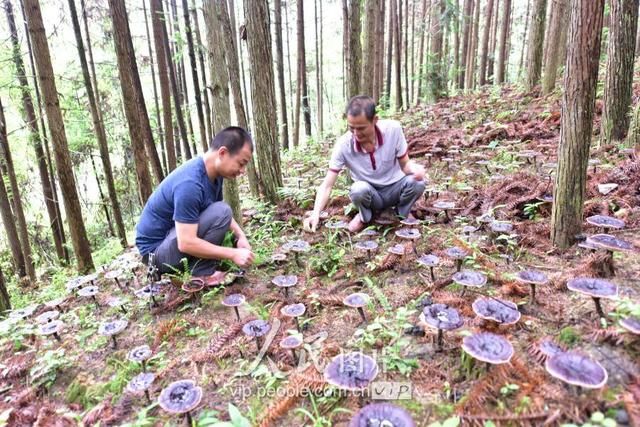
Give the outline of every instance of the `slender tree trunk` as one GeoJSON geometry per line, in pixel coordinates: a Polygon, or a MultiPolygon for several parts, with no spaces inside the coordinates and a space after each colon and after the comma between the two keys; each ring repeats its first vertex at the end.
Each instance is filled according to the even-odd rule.
{"type": "Polygon", "coordinates": [[[299,66],[296,70],[297,71],[296,88],[295,96],[294,115],[293,147],[298,147],[299,143],[300,123],[301,101],[301,91],[302,93],[301,84],[301,79],[299,73],[299,66]]]}
{"type": "Polygon", "coordinates": [[[541,73],[542,65],[543,48],[545,25],[546,11],[547,0],[535,0],[531,18],[531,30],[527,54],[527,77],[526,82],[527,90],[530,91],[539,83],[541,73]]]}
{"type": "Polygon", "coordinates": [[[25,261],[21,246],[17,228],[15,223],[8,193],[5,184],[4,178],[0,172],[0,201],[0,213],[11,252],[16,273],[21,278],[28,278],[27,270],[25,261]]]}
{"type": "Polygon", "coordinates": [[[25,0],[25,13],[31,38],[38,76],[42,90],[49,126],[53,143],[59,181],[62,189],[62,193],[78,268],[81,273],[85,273],[93,269],[93,264],[90,247],[83,220],[70,158],[62,115],[58,100],[52,64],[38,0],[25,0]]]}
{"type": "Polygon", "coordinates": [[[411,77],[410,84],[409,95],[407,99],[407,104],[410,108],[414,99],[415,91],[415,71],[416,73],[415,64],[415,28],[416,8],[416,4],[417,0],[412,0],[411,21],[411,32],[410,57],[410,73],[411,77]]]}
{"type": "Polygon", "coordinates": [[[260,142],[257,145],[258,165],[264,188],[265,198],[270,202],[275,203],[279,199],[277,188],[282,186],[282,176],[280,165],[279,147],[277,133],[277,120],[274,106],[276,105],[272,63],[271,38],[269,23],[269,10],[267,0],[255,0],[251,2],[244,2],[244,7],[247,30],[247,39],[250,62],[250,71],[253,113],[255,124],[255,140],[260,142]],[[266,68],[264,64],[270,64],[266,68]]]}
{"type": "Polygon", "coordinates": [[[349,15],[348,0],[342,0],[342,22],[343,26],[342,53],[343,85],[343,98],[348,98],[349,90],[349,80],[350,76],[349,59],[349,52],[350,48],[349,44],[350,30],[350,20],[349,15]]]}
{"type": "Polygon", "coordinates": [[[360,93],[371,96],[374,95],[373,90],[374,80],[372,77],[372,72],[374,68],[375,56],[375,46],[376,16],[375,12],[378,7],[377,0],[366,0],[365,19],[365,26],[363,30],[364,41],[363,60],[361,75],[360,93]]]}
{"type": "Polygon", "coordinates": [[[316,65],[317,87],[316,91],[317,93],[317,118],[318,140],[322,139],[324,128],[324,122],[323,115],[324,113],[323,102],[323,40],[322,23],[323,19],[322,4],[321,0],[315,0],[316,12],[315,19],[316,23],[315,27],[316,31],[316,65]],[[319,16],[318,13],[318,8],[319,10],[319,16]]]}
{"type": "Polygon", "coordinates": [[[2,271],[0,268],[0,313],[4,313],[6,311],[11,309],[10,297],[6,287],[4,276],[2,271]]]}
{"type": "MultiPolygon", "coordinates": [[[[152,85],[154,100],[155,111],[157,131],[160,144],[159,143],[160,151],[160,156],[162,160],[164,170],[167,170],[167,163],[166,154],[163,143],[164,137],[160,113],[158,92],[156,83],[156,79],[154,63],[155,63],[151,40],[146,7],[146,0],[142,0],[146,36],[150,62],[150,68],[152,79],[152,85]]],[[[97,85],[96,90],[97,92],[97,85]]]]}
{"type": "MultiPolygon", "coordinates": [[[[100,114],[98,101],[95,96],[94,87],[92,83],[86,58],[79,20],[77,14],[74,0],[69,0],[69,4],[76,42],[79,57],[94,128],[98,145],[109,196],[108,200],[104,199],[105,203],[110,202],[117,230],[117,235],[123,247],[127,246],[126,234],[120,206],[117,196],[110,158],[106,134],[100,114]]],[[[106,216],[111,229],[112,227],[108,211],[106,216]]],[[[100,189],[101,197],[102,198],[102,189],[100,189]]],[[[96,172],[96,180],[98,176],[96,172]]],[[[91,160],[93,164],[93,158],[91,160]]]]}
{"type": "Polygon", "coordinates": [[[204,106],[204,110],[206,134],[206,139],[208,143],[212,138],[211,107],[209,102],[209,98],[207,90],[207,81],[204,54],[204,47],[202,43],[201,38],[198,14],[198,9],[194,8],[191,12],[193,17],[196,48],[200,69],[200,73],[202,77],[202,87],[201,94],[204,106]]]}
{"type": "Polygon", "coordinates": [[[162,106],[164,128],[165,132],[165,151],[167,155],[167,162],[168,172],[173,171],[176,167],[176,148],[174,139],[171,103],[171,99],[169,79],[167,70],[171,68],[172,64],[168,64],[165,46],[169,43],[163,38],[165,37],[163,15],[162,0],[151,0],[150,7],[156,54],[162,106]]]}
{"type": "Polygon", "coordinates": [[[393,11],[394,15],[394,31],[395,53],[395,73],[396,77],[395,82],[395,103],[397,112],[403,110],[402,83],[402,37],[401,22],[402,0],[396,0],[396,6],[393,11]]]}
{"type": "Polygon", "coordinates": [[[116,233],[115,233],[108,207],[109,201],[105,195],[102,189],[102,185],[99,174],[94,161],[92,153],[89,153],[90,160],[96,181],[99,194],[100,202],[104,212],[106,220],[109,230],[110,236],[116,237],[116,233]]]}
{"type": "Polygon", "coordinates": [[[9,0],[5,0],[5,9],[12,43],[13,53],[13,58],[16,68],[16,74],[20,87],[22,102],[22,111],[25,122],[29,128],[30,136],[30,141],[33,146],[36,155],[45,204],[50,222],[51,229],[57,256],[59,260],[64,262],[65,256],[62,240],[60,234],[59,223],[57,219],[57,214],[54,197],[54,189],[50,178],[37,120],[26,75],[25,67],[22,58],[15,20],[12,7],[9,0]]]}
{"type": "MultiPolygon", "coordinates": [[[[291,59],[290,38],[289,36],[290,30],[288,15],[288,8],[286,2],[284,5],[285,22],[286,32],[285,30],[286,38],[285,37],[286,47],[287,70],[288,78],[288,89],[289,105],[291,113],[289,123],[294,127],[296,122],[295,116],[294,97],[299,92],[294,92],[292,73],[291,59]]],[[[343,77],[343,95],[345,90],[346,80],[343,77]]],[[[294,143],[295,135],[292,131],[291,140],[294,143]]],[[[344,54],[343,56],[343,73],[344,71],[344,54]]],[[[342,75],[346,77],[346,73],[342,75]]],[[[293,145],[296,146],[297,142],[293,145]]]]}
{"type": "MultiPolygon", "coordinates": [[[[229,0],[229,13],[231,24],[233,38],[238,48],[239,55],[240,73],[242,85],[242,91],[245,107],[246,105],[247,125],[248,130],[253,119],[251,115],[251,110],[249,110],[249,91],[247,90],[246,77],[247,73],[245,69],[243,49],[242,43],[241,43],[236,34],[235,13],[234,0],[229,0]]],[[[291,68],[289,54],[289,47],[288,43],[289,41],[288,30],[287,33],[287,58],[289,66],[289,76],[291,79],[291,68]]],[[[251,184],[251,177],[253,173],[251,167],[251,162],[248,168],[248,172],[250,179],[251,184]]],[[[288,18],[286,13],[285,17],[287,20],[287,29],[288,27],[288,18]]],[[[242,39],[246,41],[246,36],[242,39]]],[[[260,184],[260,188],[262,188],[262,184],[260,184]]],[[[243,28],[247,29],[244,25],[243,28]]]]}
{"type": "Polygon", "coordinates": [[[498,57],[495,76],[495,83],[500,84],[505,82],[505,76],[506,64],[508,60],[508,37],[511,6],[511,0],[503,0],[503,18],[501,24],[500,37],[498,57]]]}
{"type": "Polygon", "coordinates": [[[361,90],[360,86],[361,76],[362,48],[360,39],[361,37],[361,0],[349,0],[349,44],[348,67],[349,71],[348,86],[348,97],[350,98],[359,94],[361,90]]]}
{"type": "Polygon", "coordinates": [[[208,150],[208,145],[206,131],[206,126],[202,104],[201,92],[198,75],[194,43],[189,14],[189,9],[188,0],[182,0],[183,13],[189,58],[193,83],[198,120],[201,144],[204,153],[208,150]]]}
{"type": "Polygon", "coordinates": [[[385,4],[386,0],[378,0],[378,9],[376,12],[377,19],[376,20],[376,36],[375,59],[375,65],[374,98],[376,102],[379,102],[383,90],[384,82],[384,56],[385,48],[384,50],[385,42],[384,38],[385,18],[385,4]]]}
{"type": "MultiPolygon", "coordinates": [[[[524,20],[525,24],[523,32],[522,41],[522,48],[521,48],[519,64],[518,69],[518,81],[521,77],[524,64],[524,52],[526,51],[529,19],[530,3],[531,0],[527,0],[527,4],[525,16],[524,20]]],[[[563,44],[566,44],[566,28],[564,32],[565,36],[563,44]]],[[[565,28],[566,24],[565,22],[565,28]]]]}
{"type": "Polygon", "coordinates": [[[462,19],[463,25],[462,50],[461,55],[461,60],[464,62],[460,64],[460,72],[458,78],[458,87],[464,90],[465,86],[467,63],[468,51],[470,43],[472,30],[471,21],[473,10],[473,4],[474,0],[465,0],[462,19]]]}
{"type": "Polygon", "coordinates": [[[487,82],[495,83],[495,76],[497,60],[496,59],[496,49],[498,42],[497,40],[498,36],[499,17],[500,5],[500,0],[495,0],[495,13],[492,20],[490,33],[491,32],[489,44],[489,50],[487,68],[487,82]]]}
{"type": "Polygon", "coordinates": [[[567,0],[553,0],[551,6],[551,19],[548,30],[548,44],[542,82],[542,94],[546,95],[552,92],[555,86],[557,69],[560,62],[561,40],[562,27],[566,25],[563,18],[567,7],[567,0]]]}
{"type": "Polygon", "coordinates": [[[22,198],[16,175],[7,135],[7,128],[4,113],[4,109],[0,100],[0,171],[1,169],[0,178],[2,178],[2,172],[7,176],[10,186],[10,198],[12,202],[13,212],[16,221],[21,251],[23,255],[27,275],[31,283],[35,283],[37,279],[35,269],[35,265],[30,244],[27,224],[22,203],[22,198]]]}
{"type": "Polygon", "coordinates": [[[136,85],[137,67],[132,49],[131,39],[126,12],[123,0],[109,0],[110,9],[113,26],[113,32],[124,106],[127,119],[136,168],[139,188],[141,199],[144,205],[152,192],[152,181],[148,170],[146,149],[149,144],[144,142],[150,137],[143,127],[141,110],[146,108],[140,104],[140,98],[142,94],[137,92],[136,85]]]}
{"type": "Polygon", "coordinates": [[[429,88],[428,95],[429,102],[436,102],[446,95],[446,78],[443,71],[443,32],[444,28],[441,24],[441,18],[445,11],[446,5],[445,0],[436,0],[432,7],[431,31],[432,39],[430,47],[430,57],[431,61],[428,74],[427,83],[429,88]]]}
{"type": "Polygon", "coordinates": [[[633,77],[635,46],[635,37],[637,29],[639,0],[610,0],[610,9],[611,25],[609,35],[606,71],[604,89],[604,104],[601,129],[601,140],[605,143],[624,140],[629,127],[633,77]]]}
{"type": "MultiPolygon", "coordinates": [[[[420,37],[418,51],[418,76],[417,83],[416,104],[420,103],[422,95],[423,77],[426,71],[424,64],[424,47],[427,30],[426,22],[427,16],[428,4],[428,0],[422,0],[422,7],[420,25],[420,37]]],[[[431,9],[429,5],[429,9],[431,9]]]]}
{"type": "Polygon", "coordinates": [[[282,7],[281,0],[275,0],[274,8],[275,6],[275,23],[276,53],[276,61],[280,110],[282,127],[281,128],[282,147],[285,151],[289,149],[289,135],[285,87],[284,64],[283,50],[282,25],[282,7]]]}
{"type": "Polygon", "coordinates": [[[589,150],[592,134],[593,116],[601,43],[600,39],[601,35],[604,7],[604,0],[571,0],[571,21],[569,34],[569,50],[565,69],[560,138],[558,149],[558,166],[556,175],[551,222],[551,240],[556,247],[567,248],[573,244],[582,227],[584,195],[586,191],[586,184],[589,150]]]}
{"type": "Polygon", "coordinates": [[[468,52],[467,66],[465,87],[470,90],[475,88],[476,78],[475,73],[478,45],[478,39],[480,16],[480,0],[475,1],[474,16],[472,26],[471,39],[469,43],[468,52]]]}
{"type": "Polygon", "coordinates": [[[302,93],[302,104],[305,132],[305,136],[310,137],[311,135],[311,115],[309,102],[307,76],[305,40],[304,31],[304,17],[303,4],[304,0],[297,0],[297,33],[298,55],[298,71],[302,93]]]}
{"type": "Polygon", "coordinates": [[[486,84],[486,71],[487,59],[489,44],[489,40],[491,25],[493,14],[493,8],[494,0],[488,0],[485,6],[485,17],[481,47],[480,59],[480,63],[478,72],[479,74],[478,79],[480,87],[486,84]]]}
{"type": "Polygon", "coordinates": [[[393,12],[396,6],[396,0],[389,0],[388,33],[387,45],[386,60],[386,70],[385,93],[385,107],[389,107],[391,102],[391,90],[392,68],[394,29],[395,28],[394,23],[395,21],[393,12]]]}
{"type": "MultiPolygon", "coordinates": [[[[219,2],[216,8],[217,18],[223,30],[222,35],[226,57],[226,63],[231,90],[233,97],[234,107],[239,125],[245,129],[249,129],[247,114],[240,85],[239,73],[238,48],[231,25],[230,15],[227,11],[225,2],[219,2]]],[[[247,166],[247,171],[250,191],[253,197],[257,199],[260,197],[260,181],[256,169],[253,155],[247,166]]]]}
{"type": "Polygon", "coordinates": [[[404,41],[403,42],[403,51],[404,89],[405,89],[404,98],[406,108],[409,108],[410,104],[409,91],[409,79],[408,75],[409,71],[408,50],[409,19],[408,10],[408,6],[409,0],[404,0],[404,6],[403,23],[404,29],[402,33],[404,41]]]}

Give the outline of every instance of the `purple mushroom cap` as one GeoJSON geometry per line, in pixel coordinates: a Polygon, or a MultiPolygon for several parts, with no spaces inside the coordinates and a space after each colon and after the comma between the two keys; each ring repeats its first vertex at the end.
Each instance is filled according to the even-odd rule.
{"type": "Polygon", "coordinates": [[[184,283],[183,284],[181,288],[184,291],[188,293],[196,293],[200,291],[204,288],[205,284],[204,280],[199,278],[193,278],[188,281],[184,283]]]}
{"type": "Polygon", "coordinates": [[[545,356],[550,357],[565,351],[565,349],[560,346],[549,337],[546,337],[538,341],[537,345],[539,349],[545,356]]]}
{"type": "Polygon", "coordinates": [[[599,227],[606,228],[619,229],[624,228],[625,222],[619,219],[610,216],[600,215],[595,215],[586,218],[586,222],[592,225],[599,227]]]}
{"type": "Polygon", "coordinates": [[[360,232],[358,236],[367,237],[374,237],[379,235],[379,232],[371,228],[368,228],[360,232]]]}
{"type": "Polygon", "coordinates": [[[402,224],[408,226],[415,226],[420,224],[420,221],[415,218],[411,217],[409,217],[400,221],[401,223],[402,224]]]}
{"type": "Polygon", "coordinates": [[[372,240],[362,240],[364,241],[359,241],[355,243],[354,247],[359,250],[367,251],[371,251],[375,250],[379,247],[378,243],[372,240]]]}
{"type": "Polygon", "coordinates": [[[400,244],[396,244],[388,248],[387,251],[388,252],[392,254],[399,255],[404,255],[405,251],[405,250],[404,246],[400,244]]]}
{"type": "Polygon", "coordinates": [[[117,297],[112,297],[108,299],[107,303],[110,307],[115,308],[120,307],[126,304],[127,300],[117,297]]]}
{"type": "Polygon", "coordinates": [[[291,317],[297,317],[302,315],[305,313],[306,309],[305,305],[302,303],[298,303],[294,304],[291,304],[283,306],[280,311],[284,316],[291,317]]]}
{"type": "Polygon", "coordinates": [[[329,228],[330,229],[345,229],[348,227],[348,223],[346,221],[342,220],[332,220],[334,221],[329,221],[325,223],[325,227],[329,228]]]}
{"type": "Polygon", "coordinates": [[[607,382],[608,376],[607,372],[602,365],[588,356],[579,352],[573,351],[569,351],[556,354],[548,358],[545,363],[546,370],[553,376],[567,383],[587,388],[601,388],[607,382]]]}
{"type": "Polygon", "coordinates": [[[67,292],[72,292],[79,288],[81,288],[84,283],[83,281],[83,277],[78,277],[68,281],[65,286],[67,292]]]}
{"type": "Polygon", "coordinates": [[[261,319],[257,319],[246,323],[242,328],[243,333],[248,336],[253,337],[259,337],[263,336],[269,332],[272,326],[267,322],[261,319]]]}
{"type": "Polygon", "coordinates": [[[373,426],[388,427],[415,427],[415,423],[410,415],[405,409],[389,403],[372,403],[361,408],[350,420],[349,427],[369,427],[373,426]]]}
{"type": "Polygon", "coordinates": [[[457,310],[444,304],[432,304],[425,307],[419,317],[421,322],[435,329],[452,330],[462,327],[463,321],[457,310]]]}
{"type": "Polygon", "coordinates": [[[340,354],[334,357],[329,364],[325,367],[324,374],[325,380],[329,383],[341,389],[352,390],[361,390],[367,387],[370,382],[374,380],[378,372],[378,367],[376,361],[371,357],[359,352],[352,352],[347,354],[340,354]]]}
{"type": "Polygon", "coordinates": [[[630,332],[637,335],[640,335],[640,318],[638,317],[628,317],[626,318],[621,320],[620,323],[621,326],[630,332]]]}
{"type": "Polygon", "coordinates": [[[273,253],[270,260],[278,262],[285,261],[287,258],[286,254],[282,253],[273,253]]]}
{"type": "Polygon", "coordinates": [[[614,236],[606,234],[597,234],[588,237],[587,241],[593,245],[601,249],[605,249],[611,251],[632,251],[634,248],[632,244],[626,241],[619,239],[614,236]]]}
{"type": "Polygon", "coordinates": [[[455,282],[461,285],[471,287],[481,287],[485,285],[487,281],[487,279],[485,275],[479,272],[468,270],[464,270],[453,274],[452,279],[455,282]]]}
{"type": "Polygon", "coordinates": [[[433,207],[437,209],[446,210],[454,209],[457,205],[453,202],[447,201],[438,201],[434,203],[433,202],[433,207]]]}
{"type": "Polygon", "coordinates": [[[520,319],[521,315],[518,310],[517,305],[512,302],[495,298],[482,298],[482,297],[475,300],[472,305],[473,311],[481,318],[494,321],[498,323],[507,325],[516,323],[520,319]]]}
{"type": "Polygon", "coordinates": [[[112,280],[118,278],[123,275],[123,274],[122,270],[112,270],[107,272],[106,272],[104,276],[107,279],[112,280]]]}
{"type": "Polygon", "coordinates": [[[93,286],[88,286],[84,287],[77,292],[78,295],[82,297],[93,297],[99,293],[99,288],[96,286],[91,285],[93,286]]]}
{"type": "Polygon", "coordinates": [[[155,374],[148,372],[144,372],[146,373],[141,373],[132,378],[127,385],[127,390],[131,393],[136,394],[141,393],[147,390],[151,386],[155,379],[155,374]]]}
{"type": "Polygon", "coordinates": [[[45,306],[48,308],[54,308],[59,306],[65,302],[66,298],[67,297],[61,297],[49,301],[45,303],[45,306]]]}
{"type": "Polygon", "coordinates": [[[569,280],[567,283],[567,288],[571,290],[583,293],[596,298],[612,298],[618,295],[618,286],[615,284],[606,280],[598,278],[579,277],[569,280]]]}
{"type": "Polygon", "coordinates": [[[438,266],[440,261],[438,256],[431,254],[426,254],[421,256],[417,259],[418,264],[428,267],[434,267],[438,266]]]}
{"type": "Polygon", "coordinates": [[[147,360],[151,355],[152,351],[148,345],[141,345],[131,350],[128,354],[128,359],[135,362],[142,362],[147,360]]]}
{"type": "Polygon", "coordinates": [[[547,276],[543,273],[536,270],[524,270],[517,273],[515,277],[517,281],[527,284],[542,285],[547,284],[548,280],[547,276]]]}
{"type": "Polygon", "coordinates": [[[475,227],[471,225],[467,225],[463,227],[461,231],[462,231],[463,235],[469,235],[477,231],[478,230],[477,227],[475,227]]]}
{"type": "Polygon", "coordinates": [[[224,305],[230,307],[236,307],[244,303],[246,300],[245,296],[242,294],[230,294],[223,298],[222,303],[224,305]]]}
{"type": "Polygon", "coordinates": [[[116,335],[122,332],[128,325],[128,321],[124,319],[109,321],[101,323],[98,329],[98,333],[102,335],[111,336],[116,335]]]}
{"type": "Polygon", "coordinates": [[[421,235],[418,229],[412,228],[403,228],[395,231],[396,236],[403,239],[412,240],[419,239],[421,235]]]}
{"type": "Polygon", "coordinates": [[[42,324],[50,322],[58,318],[60,314],[59,311],[55,310],[51,310],[49,311],[43,312],[43,313],[36,317],[36,319],[35,319],[37,323],[42,324]]]}
{"type": "Polygon", "coordinates": [[[462,347],[465,352],[478,360],[493,364],[508,363],[514,353],[514,349],[508,340],[502,336],[486,332],[481,332],[463,338],[462,347]]]}
{"type": "Polygon", "coordinates": [[[60,320],[53,320],[53,321],[45,323],[39,326],[39,331],[41,335],[51,335],[60,332],[64,326],[64,323],[60,320]]]}
{"type": "Polygon", "coordinates": [[[496,233],[509,233],[514,230],[513,229],[513,224],[509,222],[499,221],[494,221],[490,223],[490,230],[496,233]]]}
{"type": "Polygon", "coordinates": [[[464,259],[468,254],[468,253],[465,249],[455,246],[447,249],[445,252],[447,256],[453,259],[464,259]]]}
{"type": "Polygon", "coordinates": [[[278,275],[280,276],[276,276],[272,279],[272,283],[277,286],[282,288],[295,286],[297,284],[298,280],[297,276],[293,275],[278,275]]]}
{"type": "Polygon", "coordinates": [[[300,347],[303,343],[302,337],[299,335],[291,335],[281,340],[279,344],[281,348],[288,349],[294,349],[300,347]]]}
{"type": "Polygon", "coordinates": [[[190,380],[179,380],[170,384],[163,390],[158,398],[159,405],[166,411],[175,414],[179,414],[191,411],[200,403],[203,393],[201,387],[196,386],[194,381],[190,380]]]}
{"type": "Polygon", "coordinates": [[[369,295],[362,293],[354,293],[349,295],[343,299],[343,304],[350,307],[357,308],[365,306],[369,300],[369,295]]]}
{"type": "Polygon", "coordinates": [[[310,250],[310,245],[307,241],[303,240],[292,240],[283,245],[283,250],[291,251],[296,252],[306,252],[310,250]]]}
{"type": "Polygon", "coordinates": [[[155,282],[157,283],[152,283],[141,288],[135,291],[134,294],[138,297],[144,299],[148,299],[152,297],[152,296],[156,296],[162,293],[162,287],[159,282],[155,282]]]}

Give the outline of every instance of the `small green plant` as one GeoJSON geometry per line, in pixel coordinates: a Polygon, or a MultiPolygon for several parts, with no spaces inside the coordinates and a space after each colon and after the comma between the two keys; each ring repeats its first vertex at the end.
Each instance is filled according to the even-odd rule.
{"type": "Polygon", "coordinates": [[[539,215],[539,210],[540,206],[544,204],[546,202],[540,201],[538,202],[526,203],[523,209],[523,213],[531,220],[535,220],[538,219],[539,215]]]}
{"type": "Polygon", "coordinates": [[[214,410],[206,410],[202,411],[199,417],[195,422],[195,427],[251,427],[251,423],[250,420],[243,416],[238,408],[229,402],[228,409],[230,421],[221,421],[218,417],[218,412],[214,410]]]}
{"type": "Polygon", "coordinates": [[[164,265],[173,272],[167,275],[171,278],[181,283],[187,283],[191,279],[192,275],[192,271],[189,267],[188,261],[186,257],[183,257],[180,261],[182,268],[177,268],[173,266],[166,264],[164,265]]]}
{"type": "Polygon", "coordinates": [[[29,380],[32,386],[36,388],[43,388],[47,390],[52,386],[56,379],[59,372],[70,365],[71,361],[67,358],[63,349],[58,349],[56,350],[49,350],[41,356],[37,358],[34,365],[31,369],[29,375],[29,380]]]}
{"type": "Polygon", "coordinates": [[[573,346],[575,344],[580,341],[580,336],[577,331],[573,327],[567,326],[561,330],[558,336],[558,341],[569,346],[573,346]]]}
{"type": "Polygon", "coordinates": [[[150,427],[156,425],[157,419],[149,414],[157,405],[158,407],[158,402],[156,401],[151,404],[143,409],[137,410],[137,416],[135,420],[130,423],[123,424],[122,427],[150,427]]]}
{"type": "Polygon", "coordinates": [[[456,416],[448,418],[441,422],[436,422],[429,424],[429,427],[457,427],[460,425],[460,421],[459,417],[456,416]]]}
{"type": "Polygon", "coordinates": [[[309,419],[311,423],[306,425],[310,425],[314,427],[331,427],[332,425],[331,420],[326,417],[320,413],[319,409],[313,394],[309,394],[309,400],[311,404],[313,413],[303,408],[298,408],[294,411],[302,414],[309,419]]]}

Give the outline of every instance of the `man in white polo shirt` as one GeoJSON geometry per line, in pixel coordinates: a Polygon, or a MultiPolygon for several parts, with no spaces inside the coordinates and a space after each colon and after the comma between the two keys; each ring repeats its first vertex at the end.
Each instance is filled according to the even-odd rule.
{"type": "Polygon", "coordinates": [[[372,98],[360,94],[349,101],[346,112],[349,131],[340,137],[334,147],[327,174],[317,191],[313,212],[304,222],[304,228],[315,233],[319,220],[320,213],[328,202],[332,188],[341,170],[345,167],[349,170],[354,181],[350,191],[350,198],[359,211],[349,224],[349,230],[354,233],[361,230],[372,220],[373,215],[387,208],[395,207],[398,215],[404,218],[408,217],[412,206],[425,190],[425,169],[408,158],[408,147],[400,123],[394,120],[379,120],[376,114],[376,104],[372,98]]]}

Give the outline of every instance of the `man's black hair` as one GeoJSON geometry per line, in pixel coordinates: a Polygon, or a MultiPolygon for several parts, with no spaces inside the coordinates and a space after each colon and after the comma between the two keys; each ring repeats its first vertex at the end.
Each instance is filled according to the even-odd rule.
{"type": "Polygon", "coordinates": [[[253,151],[253,143],[250,134],[243,128],[235,126],[230,126],[217,133],[210,143],[209,148],[212,150],[217,150],[222,147],[226,147],[231,155],[235,155],[242,149],[245,144],[249,144],[250,149],[253,151]]]}
{"type": "Polygon", "coordinates": [[[376,104],[374,100],[370,97],[365,95],[356,95],[349,100],[346,110],[346,115],[349,116],[356,117],[364,113],[366,117],[369,121],[372,121],[376,114],[376,104]]]}

